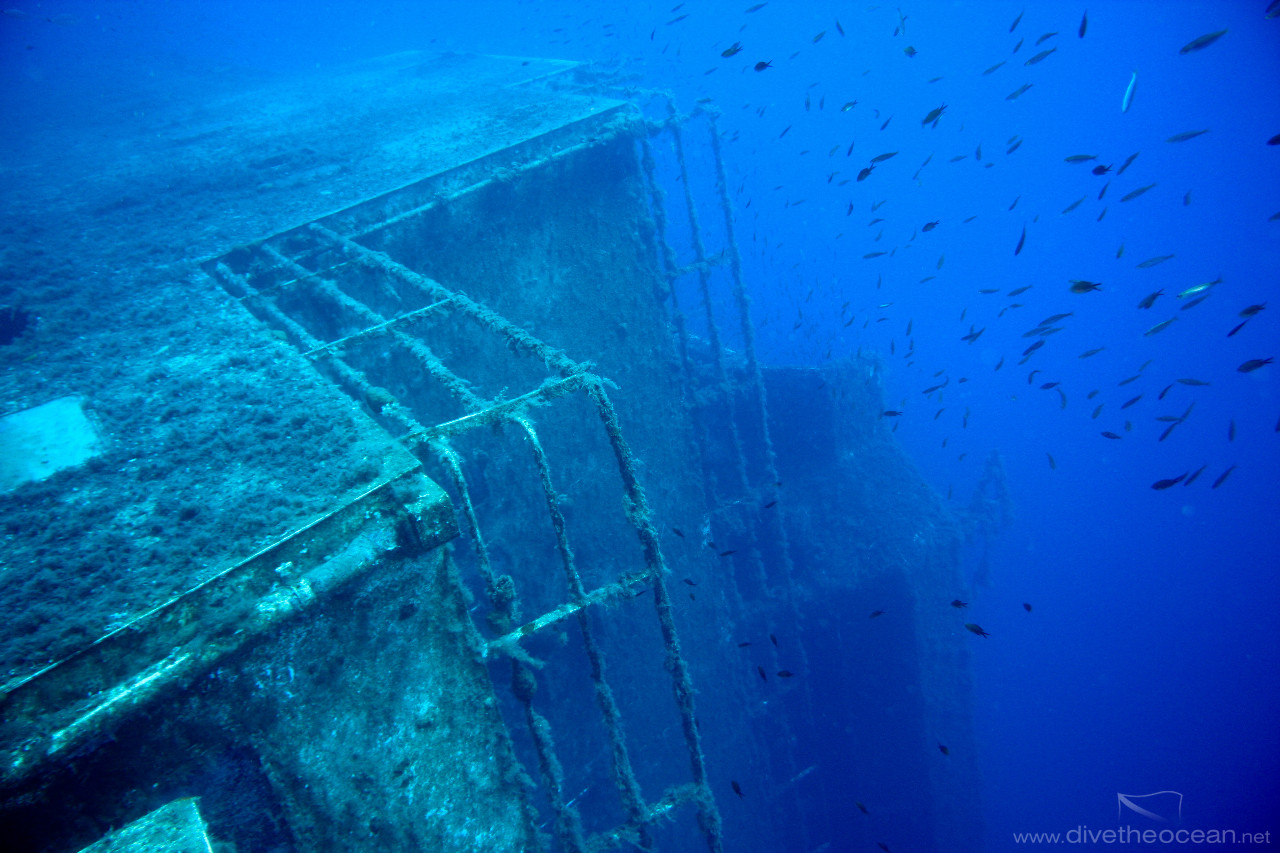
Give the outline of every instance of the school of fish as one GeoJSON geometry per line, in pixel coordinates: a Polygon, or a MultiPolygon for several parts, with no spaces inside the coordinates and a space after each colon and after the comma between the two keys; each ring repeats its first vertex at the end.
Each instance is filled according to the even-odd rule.
{"type": "MultiPolygon", "coordinates": [[[[1266,309],[1267,304],[1245,289],[1225,287],[1221,276],[1213,280],[1185,285],[1169,299],[1161,287],[1135,303],[1134,312],[1153,311],[1166,304],[1172,313],[1147,326],[1140,336],[1149,338],[1160,334],[1181,320],[1179,327],[1194,319],[1188,312],[1220,291],[1232,291],[1232,299],[1240,299],[1239,322],[1220,333],[1225,338],[1235,338],[1266,309]]],[[[1145,432],[1140,418],[1147,418],[1160,429],[1157,443],[1168,439],[1176,427],[1186,422],[1195,403],[1179,416],[1158,408],[1175,387],[1190,389],[1211,385],[1209,380],[1173,377],[1159,394],[1141,393],[1124,398],[1119,404],[1093,403],[1090,420],[1098,420],[1115,411],[1113,428],[1098,430],[1097,435],[1108,442],[1145,432]]],[[[855,151],[867,140],[865,136],[848,143],[833,139],[826,156],[833,164],[825,176],[831,186],[855,188],[843,214],[851,218],[877,183],[879,169],[892,169],[901,162],[899,146],[887,151],[877,144],[871,156],[855,160],[855,151]],[[840,160],[854,160],[852,166],[844,166],[840,160]]],[[[1139,159],[1140,151],[1114,152],[1064,152],[1061,161],[1065,170],[1077,169],[1098,181],[1096,193],[1088,190],[1065,206],[1058,215],[1070,215],[1094,198],[1099,207],[1098,222],[1107,215],[1107,192],[1139,159]]],[[[1056,29],[1036,37],[1032,48],[1045,46],[1020,63],[1004,59],[980,71],[981,77],[991,77],[1020,68],[1031,74],[1040,65],[1063,61],[1073,48],[1069,41],[1085,40],[1089,26],[1088,11],[1083,11],[1073,29],[1076,39],[1065,41],[1056,29]]],[[[978,296],[1012,300],[1037,286],[1041,294],[1058,287],[1071,298],[1089,299],[1091,294],[1107,292],[1112,287],[1104,282],[1064,275],[1058,285],[1050,280],[1008,288],[996,286],[976,288],[978,296]]],[[[1028,329],[1022,336],[1033,340],[1018,356],[1005,355],[993,367],[997,371],[1014,362],[1021,367],[1042,354],[1054,335],[1067,329],[1075,311],[1057,313],[1028,329]]],[[[891,263],[903,250],[920,248],[930,233],[969,224],[977,217],[972,215],[956,223],[935,219],[917,223],[907,241],[858,253],[861,259],[879,265],[891,263]]],[[[953,375],[941,368],[921,393],[938,408],[931,418],[937,420],[945,413],[947,393],[976,377],[953,375]]],[[[1016,258],[1033,249],[1042,214],[1030,211],[1016,222],[1010,250],[1016,258]]],[[[879,303],[872,316],[856,317],[851,309],[857,300],[844,300],[839,313],[839,329],[849,329],[858,318],[864,330],[874,323],[893,323],[889,302],[879,303]]],[[[1219,29],[1191,38],[1181,44],[1169,44],[1169,53],[1184,56],[1219,46],[1230,38],[1228,29],[1219,29]]],[[[966,106],[940,101],[919,117],[915,132],[927,134],[949,121],[966,106]]],[[[1113,202],[1127,207],[1154,197],[1162,187],[1158,179],[1120,185],[1113,202]]],[[[889,354],[914,365],[920,357],[912,331],[912,318],[897,319],[905,324],[905,348],[896,337],[888,342],[889,354]]],[[[1036,383],[1034,368],[1026,380],[1042,391],[1053,391],[1060,409],[1067,409],[1072,398],[1070,376],[1036,383]]],[[[1151,145],[1195,146],[1212,128],[1193,128],[1149,141],[1151,145]]],[[[889,199],[875,197],[868,206],[873,215],[865,226],[873,230],[872,243],[880,244],[890,220],[876,211],[889,199]]],[[[956,338],[969,344],[978,343],[990,326],[965,322],[968,308],[960,315],[956,338]]],[[[1137,97],[1138,70],[1134,70],[1118,94],[1118,113],[1130,113],[1137,97]]],[[[789,325],[790,334],[808,334],[813,314],[806,316],[805,309],[815,294],[810,287],[789,325]]],[[[1148,359],[1135,370],[1119,376],[1114,384],[1118,389],[1160,372],[1155,359],[1148,359]]],[[[1198,481],[1200,471],[1187,471],[1178,476],[1155,479],[1150,488],[1161,491],[1178,484],[1189,486],[1198,481]]],[[[880,414],[895,430],[914,413],[907,399],[880,414]]],[[[1267,368],[1273,359],[1266,352],[1254,352],[1240,362],[1236,372],[1248,373],[1267,368]]],[[[815,81],[802,93],[805,112],[824,110],[826,98],[815,81]]],[[[879,132],[887,131],[896,112],[882,105],[860,107],[864,114],[869,110],[879,132]]],[[[991,168],[994,164],[979,142],[969,153],[950,156],[948,164],[969,160],[991,168]]],[[[1171,251],[1131,264],[1133,270],[1148,270],[1176,261],[1177,252],[1171,251]]],[[[1012,54],[1018,55],[1028,38],[1019,37],[1025,11],[1008,26],[1012,54]]],[[[910,15],[898,8],[890,38],[907,38],[910,15]]],[[[1026,303],[1011,300],[1002,305],[995,320],[1008,323],[1026,303]]],[[[775,73],[783,61],[771,57],[755,59],[747,68],[775,73]]],[[[817,45],[833,29],[841,37],[846,36],[846,24],[834,19],[831,27],[815,34],[809,43],[817,45]]],[[[744,38],[717,52],[726,60],[750,48],[744,38]]],[[[1033,91],[1034,81],[1020,82],[1003,100],[1013,101],[1033,91]]],[[[1076,390],[1088,403],[1105,394],[1105,384],[1076,390]]],[[[1015,154],[1025,140],[1020,133],[1004,140],[1005,157],[1015,154]]],[[[918,41],[901,49],[907,60],[917,61],[925,44],[918,41]]],[[[1211,480],[1211,490],[1221,487],[1235,467],[1234,462],[1211,480]]],[[[1108,346],[1095,346],[1078,353],[1078,359],[1089,359],[1108,351],[1108,346]]],[[[935,160],[931,152],[917,168],[911,179],[919,184],[921,172],[935,160]]],[[[844,100],[841,113],[859,110],[859,99],[844,100]]],[[[744,15],[754,15],[770,4],[759,3],[744,10],[744,15]]],[[[916,284],[928,284],[939,277],[933,273],[920,278],[916,284]]],[[[804,204],[806,198],[790,199],[784,205],[789,208],[804,204]]],[[[829,359],[839,345],[829,342],[823,355],[829,359]]],[[[1008,204],[1008,211],[1016,216],[1020,196],[1008,204]]],[[[758,118],[766,118],[767,106],[754,106],[758,118]]],[[[1272,146],[1280,144],[1279,135],[1259,141],[1272,146]]],[[[935,272],[941,273],[946,256],[938,255],[935,272]]],[[[1115,252],[1115,260],[1123,264],[1124,244],[1115,252]]],[[[785,137],[795,126],[787,123],[777,138],[785,137]]],[[[961,428],[968,427],[970,411],[966,406],[961,428]]],[[[875,287],[880,291],[886,273],[878,274],[875,287]]],[[[1235,441],[1235,419],[1231,418],[1230,441],[1235,441]]],[[[1182,205],[1191,205],[1190,192],[1182,196],[1182,205]]],[[[1051,468],[1057,469],[1053,455],[1046,453],[1051,468]]],[[[1253,339],[1264,347],[1268,341],[1259,335],[1253,339]]],[[[776,318],[765,317],[760,325],[766,326],[776,318]]],[[[1280,418],[1275,419],[1274,432],[1280,432],[1280,418]]],[[[1265,17],[1274,17],[1274,9],[1268,6],[1265,17]]],[[[1126,290],[1133,274],[1125,272],[1126,290]]],[[[935,83],[943,77],[932,77],[924,85],[935,83]]],[[[786,61],[794,60],[801,52],[796,50],[786,61]]],[[[785,191],[781,184],[774,191],[785,191]]],[[[808,156],[809,148],[799,152],[808,156]]]]}

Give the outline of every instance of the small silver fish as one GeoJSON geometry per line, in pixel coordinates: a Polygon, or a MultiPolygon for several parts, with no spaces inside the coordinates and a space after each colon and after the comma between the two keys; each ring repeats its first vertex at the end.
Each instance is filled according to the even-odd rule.
{"type": "Polygon", "coordinates": [[[1136,71],[1131,73],[1131,79],[1124,93],[1122,100],[1122,112],[1128,112],[1132,102],[1136,85],[1137,75],[1136,71]]]}

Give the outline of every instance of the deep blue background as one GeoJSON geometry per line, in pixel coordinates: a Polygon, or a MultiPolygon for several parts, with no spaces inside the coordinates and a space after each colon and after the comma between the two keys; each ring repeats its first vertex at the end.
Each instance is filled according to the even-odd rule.
{"type": "Polygon", "coordinates": [[[1244,360],[1276,355],[1280,293],[1280,146],[1265,145],[1280,129],[1280,20],[1263,20],[1263,0],[1093,4],[1086,37],[1077,38],[1083,3],[904,2],[905,35],[894,5],[780,2],[746,14],[747,3],[535,3],[146,2],[28,3],[0,19],[6,151],[39,143],[43,129],[126,104],[129,92],[234,75],[296,71],[406,49],[448,49],[616,62],[689,104],[707,95],[721,108],[743,252],[765,362],[815,364],[860,350],[882,354],[888,407],[904,411],[897,434],[939,492],[964,505],[989,450],[999,449],[1008,469],[1017,517],[993,554],[991,585],[971,592],[972,617],[993,635],[975,639],[976,705],[990,850],[1012,849],[1012,832],[1116,827],[1116,793],[1182,792],[1184,826],[1280,833],[1280,643],[1278,633],[1280,546],[1280,365],[1237,373],[1244,360]],[[1023,367],[1024,333],[1049,314],[1075,312],[1023,367]],[[1085,152],[1117,166],[1132,152],[1142,152],[1123,177],[1097,176],[1063,158],[1085,152]],[[1221,276],[1209,299],[1188,311],[1174,293],[1221,276]],[[1154,492],[1152,482],[1207,466],[1195,484],[1154,492]],[[1223,29],[1229,34],[1205,50],[1181,55],[1178,48],[1200,34],[1223,29]],[[1192,416],[1161,443],[1159,415],[1180,414],[1194,401],[1192,416]],[[1241,308],[1265,301],[1271,304],[1231,339],[1241,308]],[[863,182],[852,180],[874,155],[898,151],[863,182]],[[941,399],[921,395],[939,370],[951,380],[941,399]],[[1131,111],[1120,113],[1121,96],[1134,70],[1139,80],[1131,111]],[[1100,281],[1099,293],[1071,294],[1068,279],[1100,281]],[[923,115],[944,102],[949,107],[936,127],[921,127],[923,115]],[[1165,143],[1174,133],[1209,128],[1188,143],[1165,143]],[[1150,311],[1135,305],[1160,287],[1166,293],[1150,311]],[[1135,264],[1166,253],[1177,257],[1149,270],[1135,264]],[[1121,195],[1152,182],[1156,188],[1129,203],[1121,195]],[[959,340],[972,326],[987,329],[975,345],[959,340]],[[1175,315],[1173,326],[1150,337],[1143,330],[1175,315]],[[1033,67],[1024,61],[1049,46],[1058,50],[1033,67]],[[1068,402],[1038,385],[1057,380],[1068,402]],[[1209,487],[1231,465],[1239,466],[1219,489],[1209,487]],[[746,46],[736,57],[719,55],[736,40],[746,46]],[[1016,101],[1005,97],[1026,82],[1034,85],[1016,101]],[[1016,300],[1002,294],[1033,284],[1016,300]]]}

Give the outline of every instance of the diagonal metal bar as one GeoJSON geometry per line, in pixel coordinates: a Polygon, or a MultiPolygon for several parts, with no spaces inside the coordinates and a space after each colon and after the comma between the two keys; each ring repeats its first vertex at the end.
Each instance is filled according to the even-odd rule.
{"type": "Polygon", "coordinates": [[[403,325],[434,312],[450,304],[451,300],[440,300],[424,307],[407,312],[356,332],[307,351],[302,354],[309,357],[321,352],[330,351],[347,343],[388,330],[395,326],[403,325]]]}
{"type": "Polygon", "coordinates": [[[442,285],[394,260],[384,253],[370,249],[319,224],[312,224],[310,229],[332,241],[361,263],[395,276],[440,300],[450,299],[458,311],[470,317],[501,336],[511,345],[536,355],[550,368],[565,376],[585,371],[588,367],[571,359],[562,351],[547,344],[482,304],[460,293],[449,290],[442,285]]]}

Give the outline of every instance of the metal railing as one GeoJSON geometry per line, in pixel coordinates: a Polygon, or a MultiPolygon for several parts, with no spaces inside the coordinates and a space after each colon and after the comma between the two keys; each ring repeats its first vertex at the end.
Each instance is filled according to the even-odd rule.
{"type": "MultiPolygon", "coordinates": [[[[507,425],[518,428],[533,459],[567,589],[566,601],[487,641],[485,656],[511,658],[511,693],[522,707],[559,842],[567,851],[588,851],[627,844],[652,849],[651,828],[681,804],[692,803],[709,851],[723,850],[721,820],[710,785],[695,712],[694,690],[677,634],[663,556],[637,468],[607,390],[609,381],[467,295],[449,288],[322,222],[304,226],[207,262],[204,270],[262,321],[279,331],[353,397],[369,404],[380,421],[416,454],[434,456],[452,481],[462,526],[475,552],[478,570],[492,611],[508,620],[522,610],[515,579],[495,572],[461,455],[451,441],[486,426],[507,425]],[[614,456],[621,480],[626,519],[640,544],[639,564],[613,581],[589,590],[579,571],[560,504],[552,461],[542,444],[533,419],[534,410],[572,395],[583,395],[594,410],[614,456]],[[664,656],[689,762],[691,781],[669,785],[655,801],[645,801],[623,731],[622,716],[605,673],[605,655],[587,612],[604,603],[631,602],[644,589],[652,590],[664,656]],[[612,777],[625,818],[620,825],[589,837],[574,803],[563,794],[564,774],[549,721],[535,708],[536,673],[521,645],[529,637],[565,621],[576,620],[587,657],[592,688],[608,740],[612,777]],[[534,356],[549,370],[545,380],[510,399],[488,399],[431,350],[429,337],[414,330],[423,318],[460,317],[516,354],[534,356]],[[374,367],[356,351],[373,341],[388,359],[399,360],[446,392],[462,413],[431,424],[431,413],[441,408],[389,395],[369,373],[374,367]],[[374,307],[374,302],[401,308],[391,317],[374,307]]],[[[379,229],[366,214],[358,231],[367,234],[379,229]]],[[[385,221],[405,224],[408,214],[395,211],[385,221]]]]}

